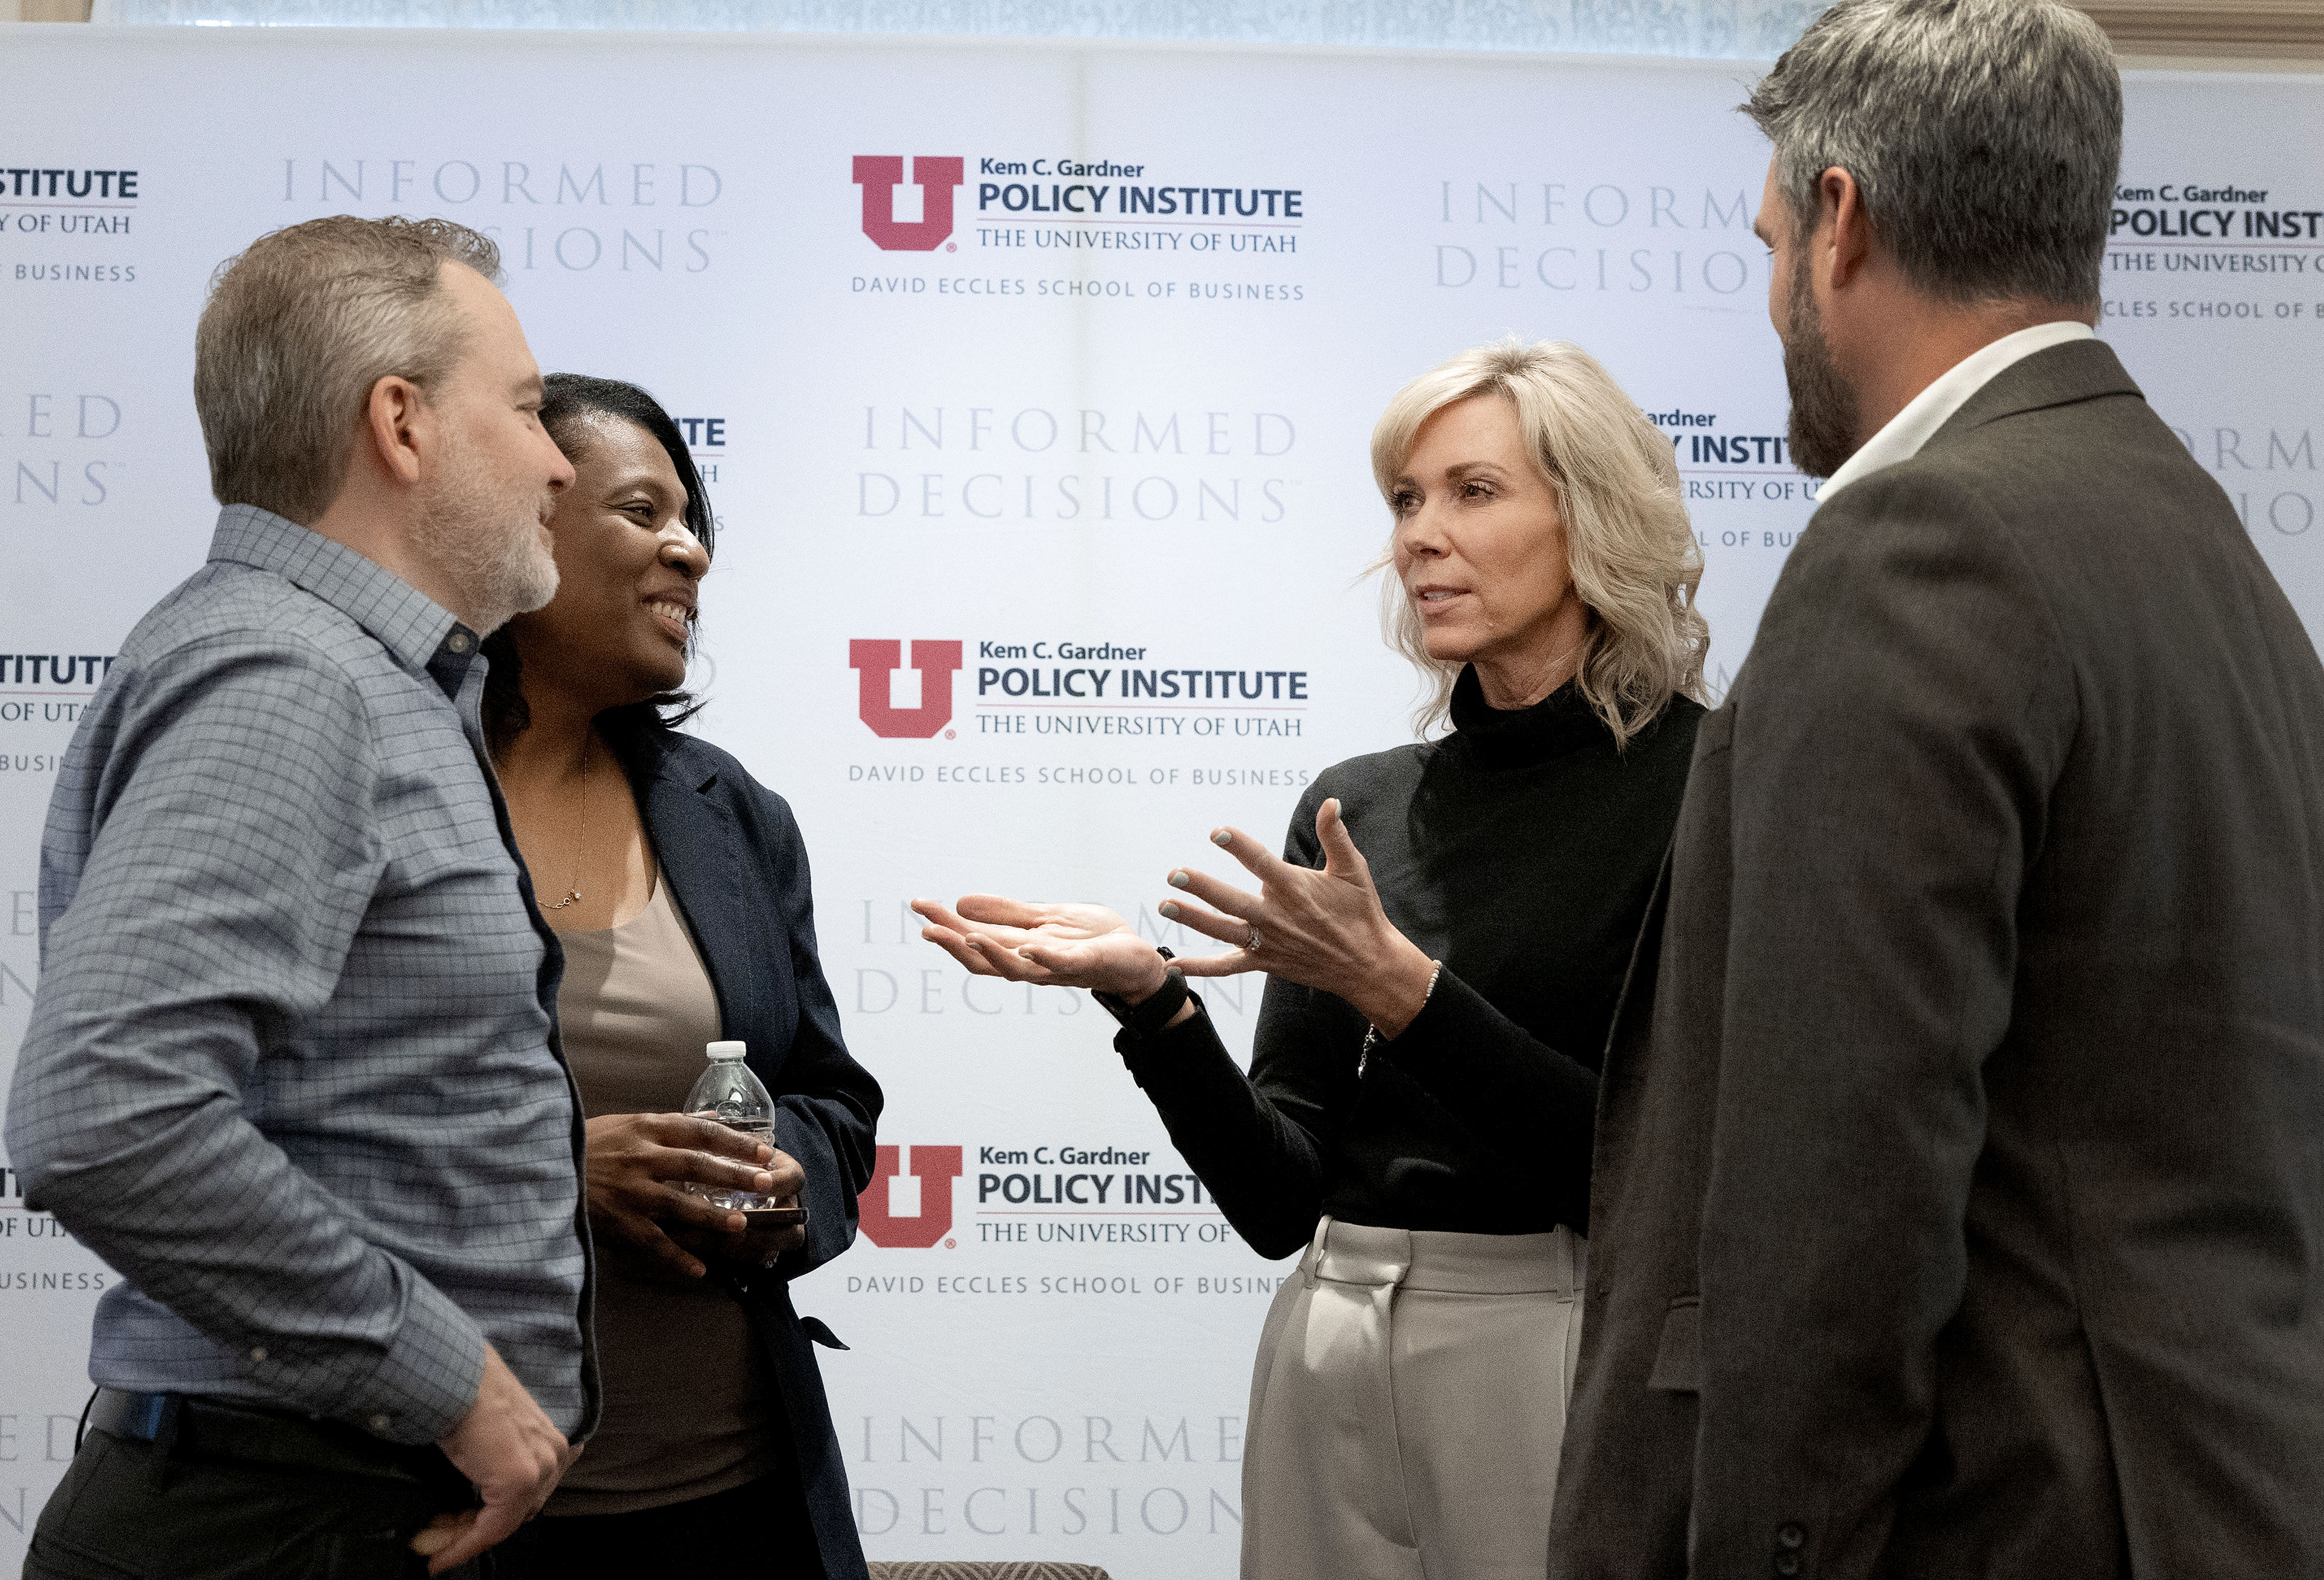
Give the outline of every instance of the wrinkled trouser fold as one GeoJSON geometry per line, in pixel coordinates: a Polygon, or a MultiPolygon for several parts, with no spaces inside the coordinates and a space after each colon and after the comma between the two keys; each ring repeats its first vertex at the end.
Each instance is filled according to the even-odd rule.
{"type": "Polygon", "coordinates": [[[1325,1219],[1270,1307],[1255,1363],[1243,1482],[1242,1577],[1253,1580],[1537,1580],[1545,1574],[1549,1525],[1565,1414],[1579,1349],[1586,1243],[1563,1226],[1550,1234],[1505,1236],[1385,1229],[1325,1219]]]}

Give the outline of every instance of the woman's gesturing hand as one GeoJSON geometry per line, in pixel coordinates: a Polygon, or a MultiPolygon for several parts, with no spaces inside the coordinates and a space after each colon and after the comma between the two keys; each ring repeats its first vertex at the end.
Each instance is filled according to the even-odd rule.
{"type": "Polygon", "coordinates": [[[1139,937],[1120,915],[1100,906],[1067,902],[1037,903],[983,894],[963,897],[954,911],[931,901],[915,900],[911,907],[927,923],[921,937],[939,946],[973,974],[1048,985],[1089,988],[1139,1003],[1162,987],[1167,966],[1151,943],[1139,937]]]}
{"type": "Polygon", "coordinates": [[[1233,828],[1220,828],[1211,837],[1261,882],[1256,897],[1191,868],[1173,870],[1170,884],[1214,910],[1176,899],[1163,901],[1159,912],[1198,932],[1237,947],[1231,953],[1176,961],[1189,977],[1231,975],[1254,969],[1340,996],[1357,1009],[1387,1038],[1398,1035],[1423,1007],[1436,965],[1388,920],[1365,862],[1343,824],[1336,798],[1319,807],[1315,827],[1326,864],[1320,871],[1286,862],[1250,836],[1233,828]]]}
{"type": "Polygon", "coordinates": [[[586,1122],[586,1179],[592,1229],[628,1252],[647,1269],[689,1280],[702,1278],[706,1267],[696,1253],[770,1260],[772,1253],[803,1243],[804,1230],[791,1229],[778,1244],[748,1234],[745,1215],[686,1191],[687,1183],[756,1192],[783,1202],[794,1201],[805,1185],[804,1170],[795,1159],[717,1122],[678,1113],[600,1115],[586,1122]]]}

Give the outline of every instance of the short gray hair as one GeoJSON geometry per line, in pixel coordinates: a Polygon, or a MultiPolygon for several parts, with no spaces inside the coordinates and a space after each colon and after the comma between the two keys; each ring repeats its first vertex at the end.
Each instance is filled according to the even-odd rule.
{"type": "MultiPolygon", "coordinates": [[[[1709,629],[1693,599],[1704,566],[1685,506],[1672,444],[1592,356],[1572,343],[1546,341],[1528,346],[1513,336],[1462,353],[1406,384],[1392,400],[1373,430],[1371,457],[1377,485],[1390,506],[1422,425],[1437,411],[1468,398],[1490,395],[1511,402],[1529,453],[1553,490],[1564,531],[1570,574],[1590,616],[1576,679],[1579,690],[1622,744],[1653,721],[1675,694],[1701,700],[1709,629]]],[[[1423,735],[1448,721],[1452,692],[1463,665],[1428,655],[1417,614],[1393,568],[1394,538],[1375,569],[1381,572],[1383,634],[1420,670],[1426,686],[1414,721],[1423,735]]]]}
{"type": "Polygon", "coordinates": [[[2123,92],[2108,39],[2089,14],[2055,0],[1838,0],[1778,60],[1742,107],[1775,143],[1775,182],[1805,238],[1820,221],[1818,183],[1824,170],[1840,166],[1856,180],[1870,224],[1917,289],[1955,303],[2024,300],[2094,308],[2121,151],[2123,92]]]}
{"type": "Polygon", "coordinates": [[[338,215],[294,226],[264,236],[216,273],[197,330],[195,398],[218,504],[247,504],[310,526],[338,496],[371,391],[380,378],[398,374],[425,390],[449,373],[464,348],[466,325],[442,286],[442,264],[456,262],[498,283],[501,262],[495,243],[472,230],[442,219],[365,219],[338,215]]]}

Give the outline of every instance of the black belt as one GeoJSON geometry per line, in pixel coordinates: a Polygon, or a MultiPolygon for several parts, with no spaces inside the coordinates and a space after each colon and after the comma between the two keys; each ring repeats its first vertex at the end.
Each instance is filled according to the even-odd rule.
{"type": "Polygon", "coordinates": [[[88,1425],[119,1439],[156,1444],[166,1453],[325,1474],[404,1481],[438,1487],[467,1501],[469,1483],[436,1446],[394,1445],[342,1423],[249,1405],[194,1396],[134,1392],[100,1387],[91,1403],[88,1425]]]}

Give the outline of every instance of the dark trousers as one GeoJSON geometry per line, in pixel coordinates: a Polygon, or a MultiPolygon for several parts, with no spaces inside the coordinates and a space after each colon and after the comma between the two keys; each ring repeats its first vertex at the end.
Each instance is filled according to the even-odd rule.
{"type": "MultiPolygon", "coordinates": [[[[155,1446],[91,1430],[40,1517],[23,1570],[24,1580],[419,1580],[426,1566],[405,1544],[436,1515],[462,1505],[463,1494],[410,1481],[334,1474],[176,1453],[161,1463],[155,1446]]],[[[496,1580],[490,1555],[452,1574],[465,1580],[496,1580]]]]}
{"type": "Polygon", "coordinates": [[[823,1573],[796,1476],[785,1471],[707,1497],[623,1514],[546,1517],[532,1521],[504,1545],[505,1563],[500,1580],[650,1580],[666,1575],[698,1575],[706,1580],[744,1580],[752,1575],[779,1575],[782,1580],[821,1580],[823,1573]]]}

